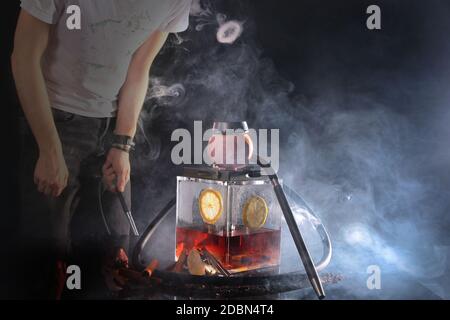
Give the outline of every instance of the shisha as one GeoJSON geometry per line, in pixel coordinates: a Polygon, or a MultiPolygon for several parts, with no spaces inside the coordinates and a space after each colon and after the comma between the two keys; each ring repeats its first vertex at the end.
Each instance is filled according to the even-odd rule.
{"type": "MultiPolygon", "coordinates": [[[[320,224],[316,229],[322,240],[324,251],[321,261],[315,265],[314,264],[296,222],[286,195],[298,205],[302,206],[314,215],[302,198],[287,186],[282,187],[277,176],[264,159],[259,158],[256,164],[219,163],[212,153],[208,151],[213,157],[213,164],[209,166],[201,165],[186,166],[182,175],[177,177],[177,197],[170,200],[149,225],[136,245],[133,254],[133,263],[135,267],[143,269],[145,265],[141,258],[141,253],[157,227],[175,205],[177,214],[176,255],[178,262],[186,260],[186,251],[198,250],[197,259],[203,259],[213,266],[219,276],[213,281],[223,283],[229,279],[230,284],[234,278],[254,278],[244,276],[249,273],[259,274],[277,271],[280,263],[280,248],[281,214],[284,216],[306,272],[307,278],[319,299],[325,298],[325,293],[318,272],[327,266],[330,261],[332,252],[330,240],[324,227],[320,224]],[[266,174],[261,174],[263,168],[266,174]]],[[[216,141],[226,137],[220,137],[227,129],[233,129],[245,136],[248,131],[247,122],[217,122],[212,126],[216,141]]],[[[250,158],[253,147],[248,137],[244,138],[246,146],[246,158],[250,158]]],[[[223,148],[225,154],[236,150],[223,148]]],[[[209,148],[214,142],[213,138],[209,142],[209,148]]]]}

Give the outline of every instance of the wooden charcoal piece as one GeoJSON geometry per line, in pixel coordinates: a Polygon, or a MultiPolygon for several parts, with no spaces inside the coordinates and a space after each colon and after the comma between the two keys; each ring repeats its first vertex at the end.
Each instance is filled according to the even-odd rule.
{"type": "Polygon", "coordinates": [[[142,275],[140,272],[132,270],[132,269],[125,268],[121,268],[119,269],[118,270],[118,274],[123,277],[127,279],[136,280],[140,280],[142,279],[142,275]]]}
{"type": "Polygon", "coordinates": [[[183,267],[184,267],[187,257],[187,250],[183,250],[173,268],[172,271],[175,272],[179,273],[183,271],[183,267]]]}
{"type": "Polygon", "coordinates": [[[202,260],[200,254],[197,249],[192,249],[194,250],[191,250],[188,256],[187,261],[188,269],[191,275],[198,275],[202,276],[205,275],[206,271],[205,264],[202,260]]]}

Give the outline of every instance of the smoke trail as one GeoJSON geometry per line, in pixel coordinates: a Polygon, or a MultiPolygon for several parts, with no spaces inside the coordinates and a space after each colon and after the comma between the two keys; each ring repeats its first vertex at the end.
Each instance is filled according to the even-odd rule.
{"type": "Polygon", "coordinates": [[[190,15],[196,17],[200,17],[209,16],[213,15],[211,5],[209,1],[193,0],[191,6],[190,15]]]}
{"type": "Polygon", "coordinates": [[[243,25],[241,22],[234,20],[227,21],[227,16],[222,13],[218,13],[214,15],[214,9],[209,1],[204,1],[197,0],[193,1],[190,13],[191,17],[194,19],[195,27],[195,31],[201,31],[207,26],[218,25],[216,37],[219,43],[230,44],[234,43],[239,37],[243,31],[243,25]]]}
{"type": "Polygon", "coordinates": [[[146,102],[151,99],[156,99],[159,105],[174,106],[181,103],[185,95],[185,89],[183,85],[179,83],[174,84],[169,86],[160,84],[161,80],[156,78],[150,78],[150,84],[149,89],[147,92],[145,100],[146,102]]]}

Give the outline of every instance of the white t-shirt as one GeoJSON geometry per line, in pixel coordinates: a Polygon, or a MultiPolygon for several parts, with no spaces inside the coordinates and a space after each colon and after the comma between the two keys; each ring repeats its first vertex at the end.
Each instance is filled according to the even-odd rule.
{"type": "Polygon", "coordinates": [[[21,8],[37,18],[47,23],[52,24],[50,34],[48,47],[44,55],[42,66],[52,107],[88,117],[111,117],[116,115],[118,94],[125,80],[132,54],[145,42],[154,31],[159,30],[167,32],[179,32],[187,30],[191,0],[21,0],[21,8]],[[68,30],[67,21],[72,14],[67,12],[67,8],[72,5],[80,6],[81,30],[68,30]]]}

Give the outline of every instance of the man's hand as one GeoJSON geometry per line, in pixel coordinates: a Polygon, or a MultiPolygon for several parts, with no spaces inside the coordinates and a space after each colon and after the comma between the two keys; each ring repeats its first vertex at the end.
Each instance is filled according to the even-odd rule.
{"type": "Polygon", "coordinates": [[[34,177],[34,181],[37,186],[39,192],[41,192],[49,196],[58,197],[66,187],[69,175],[65,160],[62,151],[44,152],[41,151],[35,168],[34,177]]]}
{"type": "Polygon", "coordinates": [[[106,185],[111,192],[124,192],[125,187],[128,182],[130,178],[130,170],[129,154],[126,152],[115,148],[111,148],[107,156],[105,163],[102,168],[103,176],[103,180],[106,185]]]}

